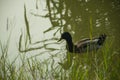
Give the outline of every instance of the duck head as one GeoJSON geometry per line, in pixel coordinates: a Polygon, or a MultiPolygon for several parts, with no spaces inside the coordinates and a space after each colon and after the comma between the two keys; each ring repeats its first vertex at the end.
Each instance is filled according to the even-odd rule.
{"type": "Polygon", "coordinates": [[[107,38],[106,34],[103,34],[99,36],[99,39],[98,44],[101,45],[105,42],[106,36],[107,38]]]}
{"type": "Polygon", "coordinates": [[[62,41],[60,40],[65,39],[67,41],[72,41],[72,38],[70,34],[71,33],[65,32],[64,33],[63,32],[59,41],[62,41]]]}

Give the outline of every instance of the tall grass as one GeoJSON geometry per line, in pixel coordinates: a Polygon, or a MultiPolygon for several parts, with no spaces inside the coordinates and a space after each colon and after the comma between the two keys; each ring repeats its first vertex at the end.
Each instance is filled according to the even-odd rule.
{"type": "MultiPolygon", "coordinates": [[[[25,54],[18,53],[18,56],[11,62],[10,63],[8,55],[9,41],[10,43],[9,38],[5,46],[0,42],[1,55],[0,56],[0,79],[3,80],[120,80],[119,71],[120,73],[120,65],[119,52],[115,52],[113,48],[113,43],[115,42],[111,39],[107,39],[106,42],[102,48],[96,52],[90,52],[92,53],[87,52],[86,54],[74,54],[67,52],[65,60],[60,60],[62,61],[58,63],[57,64],[55,60],[56,56],[54,55],[43,61],[41,61],[36,57],[41,55],[37,55],[33,57],[29,58],[27,58],[25,54]],[[19,66],[16,65],[17,59],[20,59],[21,64],[19,64],[19,66]]],[[[25,50],[27,50],[27,43],[28,35],[26,36],[24,46],[22,46],[20,42],[22,41],[22,35],[20,36],[19,49],[25,46],[25,50]]],[[[90,34],[92,40],[92,19],[90,19],[90,34]]],[[[22,51],[25,53],[26,53],[26,51],[22,51]]],[[[61,57],[56,57],[59,58],[61,57]]],[[[34,50],[33,48],[32,50],[34,50]]],[[[61,50],[60,52],[62,52],[61,50]]],[[[35,49],[36,51],[36,48],[35,49]]]]}
{"type": "MultiPolygon", "coordinates": [[[[9,61],[8,54],[9,38],[8,41],[4,46],[1,42],[0,45],[1,52],[0,59],[0,79],[3,80],[120,80],[119,71],[120,73],[120,56],[119,52],[115,52],[113,48],[113,43],[115,42],[108,39],[107,38],[106,43],[99,51],[95,52],[90,52],[92,53],[87,52],[86,54],[72,54],[68,52],[67,52],[65,60],[61,60],[61,62],[57,63],[56,62],[54,56],[54,55],[43,61],[41,61],[36,57],[41,55],[39,55],[29,58],[27,58],[25,54],[24,54],[18,53],[18,56],[11,62],[9,61]],[[17,59],[20,59],[21,64],[18,66],[16,66],[17,59]]],[[[26,36],[24,46],[22,46],[20,42],[22,41],[22,34],[20,37],[19,48],[19,52],[20,50],[22,52],[20,48],[24,47],[27,48],[27,44],[28,35],[26,36]]],[[[92,40],[92,17],[90,20],[90,36],[92,40]]],[[[25,49],[26,51],[22,51],[25,53],[28,51],[26,50],[28,49],[25,49]]],[[[38,48],[32,48],[32,50],[36,49],[38,48]]],[[[59,58],[61,57],[56,57],[59,58]]],[[[53,48],[52,50],[54,50],[53,48]]],[[[61,50],[60,52],[62,52],[61,50]]]]}
{"type": "MultiPolygon", "coordinates": [[[[90,52],[92,53],[87,52],[86,54],[72,54],[68,52],[67,52],[65,60],[61,60],[61,62],[57,63],[55,61],[54,56],[51,55],[51,57],[43,61],[39,61],[41,60],[37,59],[37,56],[29,58],[26,58],[26,56],[27,55],[18,53],[18,56],[11,62],[9,61],[8,54],[9,43],[5,44],[7,45],[3,45],[1,42],[0,45],[1,52],[0,57],[0,79],[3,80],[120,80],[120,60],[120,56],[119,52],[115,52],[113,46],[114,41],[108,40],[107,39],[106,43],[103,48],[96,52],[90,52]],[[20,59],[21,64],[18,66],[16,65],[17,59],[20,59]]],[[[31,40],[29,28],[29,23],[27,19],[25,6],[24,5],[25,14],[24,14],[27,32],[27,37],[25,41],[24,46],[22,46],[20,42],[22,41],[22,34],[20,37],[19,47],[19,51],[26,53],[28,51],[40,49],[40,47],[36,48],[25,49],[25,51],[22,51],[21,48],[23,47],[27,48],[27,42],[29,38],[30,42],[28,43],[31,43],[31,40]]],[[[91,40],[92,38],[92,30],[93,32],[92,25],[92,18],[90,18],[90,33],[89,33],[91,40]]],[[[50,18],[52,25],[58,26],[58,23],[52,21],[51,16],[50,18]]],[[[50,15],[50,7],[49,0],[47,0],[47,1],[49,12],[50,15]]],[[[55,28],[56,27],[51,27],[51,28],[45,31],[46,32],[47,32],[55,28]]],[[[60,30],[62,26],[62,21],[61,23],[60,30]]],[[[61,57],[56,57],[59,58],[61,57]]],[[[9,42],[9,40],[7,41],[9,42]]]]}
{"type": "Polygon", "coordinates": [[[120,55],[116,53],[113,53],[112,46],[113,41],[108,41],[110,42],[106,42],[106,43],[102,49],[101,49],[96,53],[83,54],[79,55],[74,55],[70,53],[67,53],[67,61],[59,65],[55,63],[54,57],[51,56],[50,58],[44,61],[43,62],[38,60],[36,57],[27,59],[25,56],[26,55],[20,54],[13,60],[13,62],[10,62],[7,55],[8,55],[8,45],[4,45],[0,44],[2,52],[2,55],[0,55],[0,79],[3,80],[119,80],[120,78],[119,76],[120,62],[118,57],[115,57],[120,55]],[[22,63],[21,64],[18,68],[15,63],[18,57],[19,56],[22,63]]]}

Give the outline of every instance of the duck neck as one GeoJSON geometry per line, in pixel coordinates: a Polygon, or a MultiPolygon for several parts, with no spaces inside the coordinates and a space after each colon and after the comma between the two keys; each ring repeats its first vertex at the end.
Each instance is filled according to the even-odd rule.
{"type": "Polygon", "coordinates": [[[67,49],[71,52],[73,52],[73,49],[74,45],[72,41],[73,40],[66,40],[67,42],[67,49]]]}

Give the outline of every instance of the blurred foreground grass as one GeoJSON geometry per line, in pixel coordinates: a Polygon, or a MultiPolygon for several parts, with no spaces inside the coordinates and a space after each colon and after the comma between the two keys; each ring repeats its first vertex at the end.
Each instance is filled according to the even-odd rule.
{"type": "Polygon", "coordinates": [[[8,44],[6,45],[2,45],[2,43],[0,43],[0,46],[2,53],[0,56],[0,79],[3,80],[120,80],[120,61],[120,57],[118,52],[114,52],[112,48],[112,41],[108,41],[104,46],[104,47],[97,52],[98,53],[94,52],[83,54],[76,54],[70,61],[69,58],[74,55],[73,54],[67,53],[68,57],[67,56],[67,61],[60,65],[55,63],[54,58],[55,57],[51,57],[43,62],[36,58],[37,57],[26,59],[24,54],[20,54],[20,52],[17,57],[11,62],[9,61],[8,54],[8,44]],[[19,55],[20,58],[21,64],[18,68],[15,63],[19,55]],[[67,69],[67,65],[68,67],[67,69]]]}
{"type": "MultiPolygon", "coordinates": [[[[67,56],[65,61],[58,63],[60,64],[55,63],[55,61],[54,56],[52,56],[46,60],[42,61],[36,58],[37,56],[30,58],[25,58],[27,57],[23,54],[18,53],[18,55],[11,63],[8,57],[9,39],[7,44],[6,42],[6,45],[3,45],[0,41],[0,47],[1,51],[0,56],[0,80],[120,80],[120,53],[116,51],[114,51],[113,41],[109,40],[106,41],[106,43],[103,48],[101,48],[98,52],[94,52],[83,54],[75,54],[67,53],[67,56]],[[17,60],[20,56],[20,62],[21,62],[18,67],[16,64],[17,60]]],[[[60,25],[58,29],[55,33],[62,29],[63,22],[62,24],[62,19],[66,19],[67,22],[69,22],[69,24],[74,25],[74,24],[76,17],[74,17],[70,19],[66,17],[63,17],[62,12],[62,8],[56,8],[60,11],[56,14],[60,13],[60,15],[62,18],[60,19],[55,16],[54,17],[53,19],[57,18],[57,21],[53,20],[52,21],[51,13],[50,4],[49,0],[47,0],[47,2],[49,13],[50,20],[52,25],[55,25],[43,32],[45,33],[56,28],[56,26],[60,25]]],[[[40,49],[40,47],[36,48],[25,49],[25,51],[21,51],[21,48],[27,48],[27,43],[31,43],[31,40],[29,28],[29,23],[27,19],[25,5],[24,7],[24,15],[26,26],[27,31],[27,35],[25,41],[25,46],[23,46],[19,43],[19,51],[24,52],[24,53],[28,51],[40,49]]],[[[90,18],[90,38],[92,39],[93,26],[92,23],[92,18],[90,18]]],[[[74,8],[72,9],[71,7],[71,11],[71,12],[75,12],[72,10],[76,10],[74,8]]],[[[66,15],[68,15],[67,12],[68,9],[66,9],[66,15]]],[[[21,39],[22,34],[20,37],[20,43],[22,38],[21,39]]],[[[65,26],[69,25],[66,22],[65,26]]],[[[60,1],[60,5],[62,5],[61,3],[60,1]]],[[[73,15],[75,16],[74,13],[73,15]]],[[[55,15],[55,13],[53,14],[55,15]]],[[[68,2],[69,4],[69,1],[68,2]]],[[[12,56],[12,53],[11,54],[12,56]]]]}

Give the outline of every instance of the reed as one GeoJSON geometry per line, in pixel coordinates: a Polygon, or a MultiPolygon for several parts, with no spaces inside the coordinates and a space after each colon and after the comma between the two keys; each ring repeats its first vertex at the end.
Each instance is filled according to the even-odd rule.
{"type": "Polygon", "coordinates": [[[2,45],[2,43],[0,43],[0,46],[2,51],[2,55],[0,55],[0,79],[3,80],[28,80],[26,79],[33,80],[38,80],[36,79],[45,80],[55,80],[53,79],[60,80],[114,80],[118,80],[120,79],[119,74],[119,70],[120,66],[119,59],[120,58],[116,57],[120,55],[118,53],[114,53],[112,49],[113,42],[112,41],[108,41],[104,46],[104,47],[99,50],[99,51],[95,53],[95,52],[84,54],[78,55],[74,55],[70,53],[67,53],[66,61],[64,63],[58,64],[55,63],[54,56],[52,56],[46,60],[42,62],[43,61],[40,61],[36,58],[37,56],[27,59],[24,54],[19,54],[11,63],[9,60],[7,54],[8,56],[8,49],[9,43],[6,45],[2,45]],[[21,67],[20,65],[18,69],[15,63],[18,58],[19,55],[21,62],[21,67]]]}

